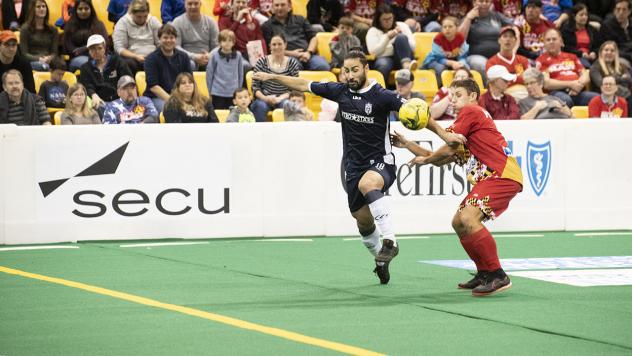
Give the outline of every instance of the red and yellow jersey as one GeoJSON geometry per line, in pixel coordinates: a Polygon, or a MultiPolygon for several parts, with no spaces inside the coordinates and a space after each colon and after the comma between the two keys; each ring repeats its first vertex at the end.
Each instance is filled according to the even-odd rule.
{"type": "Polygon", "coordinates": [[[576,80],[580,78],[584,69],[584,67],[576,55],[571,53],[561,52],[557,55],[553,56],[547,53],[543,54],[536,59],[536,68],[543,72],[548,72],[551,79],[566,81],[576,80]]]}
{"type": "Polygon", "coordinates": [[[466,106],[459,112],[455,121],[447,130],[464,135],[467,139],[467,143],[458,150],[457,155],[459,164],[465,163],[469,181],[474,184],[489,178],[508,178],[522,185],[522,173],[515,157],[511,156],[511,152],[506,141],[497,128],[490,114],[478,105],[471,104],[466,106]]]}

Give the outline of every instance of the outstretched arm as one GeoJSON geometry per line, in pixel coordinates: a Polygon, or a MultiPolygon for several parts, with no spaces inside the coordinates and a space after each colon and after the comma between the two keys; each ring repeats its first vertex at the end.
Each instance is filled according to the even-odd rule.
{"type": "Polygon", "coordinates": [[[411,160],[408,164],[410,166],[417,165],[421,165],[432,164],[436,166],[440,166],[449,163],[454,162],[455,158],[456,149],[448,145],[444,145],[436,151],[429,156],[425,157],[419,156],[411,160]]]}
{"type": "Polygon", "coordinates": [[[390,134],[391,141],[394,146],[400,148],[405,148],[407,149],[416,156],[421,156],[425,157],[431,155],[432,151],[425,149],[415,142],[407,139],[401,134],[394,130],[394,134],[390,134]]]}
{"type": "Polygon", "coordinates": [[[257,72],[253,74],[253,80],[267,81],[268,80],[274,80],[287,87],[294,90],[305,92],[309,91],[309,81],[302,78],[294,77],[262,72],[257,72]]]}
{"type": "Polygon", "coordinates": [[[449,132],[443,129],[434,119],[430,118],[426,127],[430,130],[436,134],[448,145],[455,148],[461,144],[465,144],[467,140],[463,135],[449,132]]]}

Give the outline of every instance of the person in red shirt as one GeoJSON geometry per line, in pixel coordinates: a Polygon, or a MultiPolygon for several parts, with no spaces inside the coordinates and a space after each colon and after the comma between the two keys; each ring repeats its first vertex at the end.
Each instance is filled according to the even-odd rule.
{"type": "Polygon", "coordinates": [[[500,51],[489,59],[486,64],[486,73],[492,66],[499,65],[504,66],[510,74],[516,74],[516,79],[508,83],[509,87],[508,93],[518,99],[524,99],[528,94],[522,76],[523,72],[530,67],[529,60],[525,57],[516,53],[519,43],[518,39],[519,31],[516,27],[507,26],[502,29],[498,40],[500,47],[500,51]]]}
{"type": "Polygon", "coordinates": [[[412,32],[438,32],[441,30],[441,26],[438,21],[441,4],[436,0],[393,0],[391,5],[393,8],[396,15],[396,20],[406,22],[414,31],[412,32]]]}
{"type": "Polygon", "coordinates": [[[461,164],[465,163],[469,181],[474,185],[472,190],[461,203],[452,221],[452,225],[460,239],[462,246],[476,265],[477,273],[470,281],[458,284],[460,289],[472,289],[472,296],[487,296],[510,288],[512,283],[501,267],[494,238],[482,223],[496,218],[506,210],[510,202],[522,189],[522,172],[504,137],[497,129],[491,115],[477,104],[480,92],[476,82],[470,79],[453,82],[454,93],[452,101],[458,114],[456,121],[446,130],[466,137],[465,145],[459,144],[445,145],[434,152],[428,151],[396,134],[393,137],[394,145],[407,148],[416,156],[408,165],[420,165],[431,164],[439,166],[454,162],[461,164]]]}
{"type": "Polygon", "coordinates": [[[551,28],[555,28],[555,25],[551,22],[542,18],[542,2],[539,0],[528,0],[524,8],[524,16],[516,17],[515,24],[520,29],[522,38],[521,45],[518,50],[518,53],[530,59],[535,60],[542,52],[544,46],[543,37],[545,31],[551,28]]]}
{"type": "Polygon", "coordinates": [[[520,110],[515,99],[510,95],[504,94],[509,82],[515,81],[516,75],[509,73],[505,67],[500,65],[494,65],[487,72],[489,90],[479,98],[479,105],[490,113],[494,120],[516,120],[520,119],[520,110]]]}
{"type": "Polygon", "coordinates": [[[267,52],[267,48],[265,40],[258,21],[254,20],[252,14],[252,9],[248,7],[248,0],[233,0],[229,15],[220,17],[218,23],[220,31],[226,29],[232,30],[235,34],[235,49],[239,51],[245,59],[249,59],[244,62],[244,73],[250,70],[259,58],[249,58],[247,47],[248,43],[254,41],[260,41],[262,53],[264,56],[267,52]]]}
{"type": "Polygon", "coordinates": [[[366,47],[366,34],[373,23],[373,19],[377,6],[381,4],[382,0],[349,0],[345,7],[345,15],[351,17],[354,21],[354,35],[360,39],[364,47],[366,47]]]}
{"type": "Polygon", "coordinates": [[[522,0],[493,0],[493,4],[494,10],[512,19],[516,19],[522,12],[522,0]]]}
{"type": "Polygon", "coordinates": [[[618,87],[615,78],[612,76],[605,76],[602,81],[601,90],[601,95],[593,98],[588,105],[589,115],[590,118],[628,118],[628,104],[626,100],[620,96],[616,95],[618,87]]]}
{"type": "Polygon", "coordinates": [[[590,82],[589,72],[585,70],[578,57],[573,54],[561,51],[562,45],[561,35],[557,29],[548,29],[544,35],[545,45],[545,53],[538,57],[536,61],[536,67],[544,74],[545,80],[544,88],[550,92],[550,95],[558,97],[565,102],[568,107],[575,105],[586,106],[594,96],[599,96],[594,92],[584,90],[586,85],[590,82]]]}

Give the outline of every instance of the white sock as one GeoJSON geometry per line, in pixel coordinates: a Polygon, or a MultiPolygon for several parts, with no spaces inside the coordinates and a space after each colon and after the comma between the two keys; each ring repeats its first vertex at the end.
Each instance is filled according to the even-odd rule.
{"type": "Polygon", "coordinates": [[[382,193],[376,190],[367,193],[367,197],[373,198],[379,197],[377,199],[367,199],[371,201],[368,205],[378,227],[381,232],[384,239],[389,239],[393,241],[395,245],[397,245],[394,231],[392,219],[390,213],[390,207],[387,202],[383,197],[382,193]],[[382,196],[378,197],[378,193],[382,196]]]}
{"type": "Polygon", "coordinates": [[[380,233],[377,227],[376,227],[372,233],[366,236],[362,236],[362,242],[369,251],[373,256],[377,256],[382,247],[382,245],[380,239],[380,233]]]}

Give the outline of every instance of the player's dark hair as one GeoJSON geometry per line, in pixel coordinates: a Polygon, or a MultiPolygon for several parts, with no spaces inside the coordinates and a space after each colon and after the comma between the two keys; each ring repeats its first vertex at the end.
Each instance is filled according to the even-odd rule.
{"type": "Polygon", "coordinates": [[[477,101],[480,96],[480,89],[477,83],[472,79],[466,79],[462,80],[457,80],[452,82],[451,87],[456,88],[463,88],[467,91],[468,95],[473,92],[476,93],[476,97],[477,101]]]}
{"type": "Polygon", "coordinates": [[[67,71],[67,66],[65,61],[61,58],[57,56],[55,56],[51,61],[49,65],[50,71],[59,70],[67,71]]]}
{"type": "Polygon", "coordinates": [[[368,62],[367,63],[366,55],[360,50],[354,48],[350,51],[348,53],[345,57],[344,60],[351,59],[358,59],[364,67],[365,66],[366,66],[368,62]]]}
{"type": "Polygon", "coordinates": [[[240,87],[242,88],[239,88],[235,90],[233,95],[233,99],[235,99],[237,95],[238,94],[244,91],[248,91],[248,89],[244,87],[240,87]]]}
{"type": "Polygon", "coordinates": [[[380,21],[380,17],[384,14],[393,14],[394,17],[394,15],[393,10],[391,6],[387,4],[380,4],[376,9],[373,20],[372,25],[372,27],[374,27],[384,32],[387,32],[395,28],[397,24],[396,23],[395,17],[393,18],[393,22],[390,28],[382,28],[380,21]]]}

